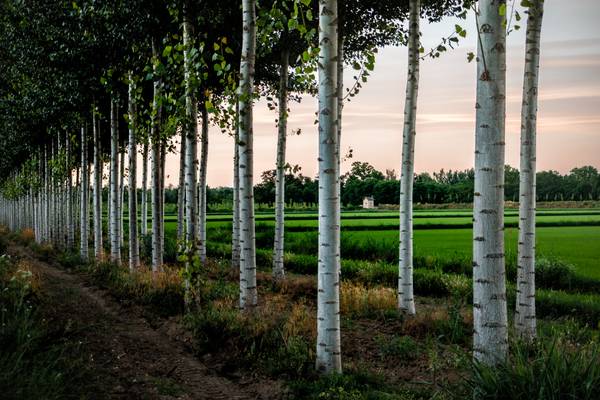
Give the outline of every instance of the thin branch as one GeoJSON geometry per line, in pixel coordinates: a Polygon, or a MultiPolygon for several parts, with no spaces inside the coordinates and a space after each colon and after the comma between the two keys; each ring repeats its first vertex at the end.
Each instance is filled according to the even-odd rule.
{"type": "Polygon", "coordinates": [[[485,59],[485,54],[482,43],[480,29],[479,20],[478,18],[479,14],[473,3],[473,10],[475,14],[477,33],[478,38],[479,46],[481,50],[481,55],[484,68],[484,72],[487,76],[488,70],[487,65],[485,59]]]}

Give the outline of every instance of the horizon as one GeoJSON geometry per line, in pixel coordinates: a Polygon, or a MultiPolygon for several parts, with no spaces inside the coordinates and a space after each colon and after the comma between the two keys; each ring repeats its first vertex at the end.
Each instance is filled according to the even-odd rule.
{"type": "MultiPolygon", "coordinates": [[[[465,169],[447,169],[443,168],[439,170],[429,171],[423,171],[415,172],[415,176],[425,173],[429,175],[433,179],[435,179],[433,174],[439,172],[464,172],[474,168],[470,167],[465,169]]],[[[556,170],[537,170],[536,174],[544,172],[557,172],[562,176],[569,175],[573,169],[581,168],[590,166],[591,165],[582,165],[576,166],[564,173],[556,170]]],[[[169,182],[165,188],[170,190],[178,188],[178,182],[169,182]]],[[[226,184],[224,185],[218,185],[216,186],[206,185],[211,189],[227,188],[232,189],[231,185],[226,184]]],[[[314,180],[318,180],[318,174],[311,176],[304,174],[301,169],[298,174],[294,173],[294,175],[302,174],[304,177],[308,177],[314,180]]],[[[394,171],[397,176],[393,179],[400,181],[400,171],[395,169],[394,171]]],[[[386,175],[386,170],[380,170],[376,168],[377,171],[383,173],[386,180],[388,179],[386,175]]],[[[504,166],[518,170],[518,168],[508,164],[504,166]]],[[[263,180],[261,179],[255,182],[255,185],[260,184],[263,180]]],[[[268,171],[266,170],[258,172],[260,173],[256,174],[260,177],[262,173],[268,171]]],[[[356,161],[363,162],[362,160],[353,160],[350,164],[356,161]]],[[[343,173],[350,172],[349,168],[343,173]]],[[[138,189],[142,188],[138,183],[138,189]]],[[[104,189],[108,189],[105,185],[104,189]]],[[[271,170],[274,171],[275,167],[271,170]]],[[[591,166],[597,169],[595,166],[591,166]]]]}

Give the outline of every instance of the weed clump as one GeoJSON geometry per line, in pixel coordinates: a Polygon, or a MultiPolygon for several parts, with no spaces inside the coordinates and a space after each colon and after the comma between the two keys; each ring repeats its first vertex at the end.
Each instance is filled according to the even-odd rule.
{"type": "Polygon", "coordinates": [[[210,353],[215,347],[224,350],[229,360],[235,360],[237,368],[242,364],[256,367],[273,376],[300,377],[312,371],[314,367],[314,355],[312,343],[316,340],[316,322],[314,312],[302,303],[296,303],[290,307],[284,298],[275,296],[266,303],[251,312],[240,312],[237,308],[236,299],[220,299],[204,305],[197,311],[186,314],[186,323],[195,338],[198,352],[202,354],[210,353]]]}
{"type": "Polygon", "coordinates": [[[184,295],[182,281],[178,272],[172,269],[166,269],[160,272],[140,271],[131,272],[124,267],[108,262],[102,262],[89,266],[88,270],[96,283],[110,290],[120,300],[129,301],[148,306],[155,312],[161,316],[169,316],[182,313],[184,305],[184,295]]]}
{"type": "Polygon", "coordinates": [[[529,343],[517,342],[512,344],[509,359],[495,366],[488,366],[474,361],[468,366],[469,374],[465,380],[463,390],[455,391],[455,398],[464,398],[471,392],[476,399],[534,399],[557,400],[567,398],[585,400],[597,399],[600,385],[600,347],[594,342],[584,345],[577,345],[558,335],[551,340],[529,343]]]}

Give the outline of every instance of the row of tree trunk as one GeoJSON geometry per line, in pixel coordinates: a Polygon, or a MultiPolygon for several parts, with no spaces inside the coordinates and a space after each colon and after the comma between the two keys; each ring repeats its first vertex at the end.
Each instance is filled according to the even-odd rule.
{"type": "MultiPolygon", "coordinates": [[[[504,231],[505,104],[506,100],[506,8],[503,2],[488,0],[480,2],[476,15],[478,43],[475,152],[475,179],[473,213],[473,300],[474,334],[473,350],[475,359],[488,364],[494,364],[505,360],[508,353],[508,330],[506,294],[504,231]]],[[[521,153],[517,295],[515,319],[516,334],[528,339],[536,337],[535,294],[535,180],[537,99],[541,25],[543,13],[543,0],[529,1],[527,24],[521,131],[521,153]]],[[[419,73],[419,33],[420,0],[411,0],[409,14],[408,67],[404,120],[400,206],[400,238],[398,300],[398,308],[411,316],[416,313],[413,292],[413,244],[412,209],[417,100],[419,73]]]]}
{"type": "MultiPolygon", "coordinates": [[[[505,16],[496,0],[480,1],[476,14],[478,33],[476,123],[475,144],[475,184],[473,218],[473,272],[474,358],[492,364],[506,359],[508,343],[503,216],[504,212],[504,168],[506,44],[505,16]]],[[[340,313],[340,155],[343,72],[343,37],[338,32],[337,0],[321,0],[319,4],[318,115],[319,211],[317,328],[316,367],[323,372],[341,372],[340,313]]],[[[93,161],[88,160],[88,127],[84,125],[80,133],[81,162],[79,167],[73,168],[71,138],[49,146],[38,156],[38,188],[16,199],[0,198],[0,218],[13,230],[32,227],[36,240],[73,250],[78,229],[80,257],[89,258],[89,243],[92,238],[95,259],[103,259],[102,193],[103,171],[100,118],[94,106],[91,120],[93,161]],[[92,187],[92,231],[90,235],[90,182],[92,187]]],[[[251,310],[258,305],[253,184],[253,106],[256,47],[256,0],[243,0],[243,33],[239,89],[236,102],[232,255],[232,266],[239,269],[240,309],[251,310]]],[[[208,149],[208,114],[205,98],[197,99],[191,52],[193,45],[193,25],[184,11],[183,31],[185,87],[185,119],[181,129],[181,148],[177,235],[186,256],[186,289],[198,262],[206,262],[206,180],[208,149]],[[198,160],[198,104],[202,120],[200,164],[198,160]]],[[[535,335],[535,151],[539,47],[543,5],[542,0],[530,1],[527,35],[522,114],[520,204],[517,298],[515,325],[519,334],[530,339],[535,335]]],[[[138,216],[137,179],[138,140],[134,77],[130,72],[128,98],[128,223],[129,269],[134,270],[140,266],[140,234],[147,235],[147,158],[151,158],[151,263],[153,272],[161,270],[164,256],[164,190],[166,145],[161,133],[161,79],[155,78],[149,138],[142,143],[143,166],[140,216],[138,216]]],[[[404,118],[400,211],[400,247],[398,289],[398,308],[410,316],[416,312],[413,290],[413,259],[412,196],[420,49],[419,35],[420,0],[411,0],[409,11],[408,69],[404,118]]],[[[111,262],[121,263],[124,240],[123,207],[125,184],[125,150],[119,151],[118,98],[111,99],[108,223],[108,238],[111,262]]],[[[277,281],[284,279],[284,193],[289,53],[283,50],[281,59],[276,177],[275,235],[272,277],[277,281]]],[[[158,44],[152,42],[154,58],[158,56],[158,44]]]]}

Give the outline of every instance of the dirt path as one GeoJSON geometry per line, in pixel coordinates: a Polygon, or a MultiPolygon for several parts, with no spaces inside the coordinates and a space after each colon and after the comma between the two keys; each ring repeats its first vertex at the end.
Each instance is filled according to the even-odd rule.
{"type": "Polygon", "coordinates": [[[173,321],[159,323],[157,327],[150,326],[136,307],[123,307],[106,291],[90,285],[82,276],[66,272],[34,258],[26,249],[12,245],[9,251],[13,255],[28,260],[34,273],[39,276],[44,310],[50,321],[65,324],[83,344],[83,348],[89,355],[89,364],[94,381],[91,387],[100,388],[91,393],[87,393],[86,397],[95,399],[280,399],[281,387],[275,382],[243,377],[234,381],[222,376],[193,356],[183,342],[175,339],[170,332],[183,330],[173,321]]]}

